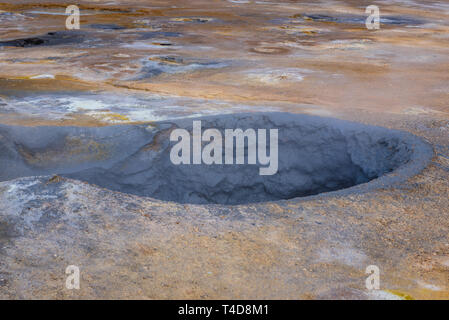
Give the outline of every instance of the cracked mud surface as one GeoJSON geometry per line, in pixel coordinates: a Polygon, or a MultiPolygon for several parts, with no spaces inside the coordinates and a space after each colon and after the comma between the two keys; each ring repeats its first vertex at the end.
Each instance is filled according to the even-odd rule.
{"type": "MultiPolygon", "coordinates": [[[[25,159],[49,170],[34,178],[35,166],[28,177],[19,177],[10,163],[0,173],[7,181],[0,182],[0,298],[51,298],[58,299],[133,298],[154,299],[203,298],[342,299],[449,298],[449,86],[449,21],[449,8],[446,1],[377,1],[382,13],[381,30],[370,33],[364,26],[364,9],[370,1],[309,2],[305,1],[152,1],[148,3],[121,0],[107,5],[90,1],[80,1],[82,30],[69,34],[64,29],[65,1],[0,1],[0,127],[20,126],[40,133],[35,138],[75,128],[81,131],[119,130],[124,125],[148,127],[160,122],[236,113],[281,112],[322,116],[409,132],[428,142],[435,152],[427,167],[395,182],[364,191],[381,178],[356,186],[350,191],[277,201],[235,205],[175,203],[112,190],[56,174],[55,164],[83,160],[102,161],[105,150],[94,143],[86,144],[72,140],[67,147],[72,156],[64,158],[65,153],[41,154],[32,148],[25,159]],[[371,292],[365,289],[365,267],[375,264],[381,269],[381,291],[371,292]],[[81,290],[64,289],[67,265],[79,265],[81,272],[81,290]],[[41,126],[53,127],[44,134],[41,126]]],[[[23,142],[30,144],[33,140],[24,135],[23,142]]]]}

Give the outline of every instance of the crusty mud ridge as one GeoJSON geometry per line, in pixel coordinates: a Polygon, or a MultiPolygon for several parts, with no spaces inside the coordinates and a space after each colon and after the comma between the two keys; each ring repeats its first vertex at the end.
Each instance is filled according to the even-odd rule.
{"type": "MultiPolygon", "coordinates": [[[[384,186],[391,182],[403,180],[423,169],[432,155],[432,148],[419,138],[403,132],[327,118],[283,113],[252,113],[176,120],[142,125],[126,125],[96,128],[76,127],[28,127],[0,126],[0,179],[4,181],[20,177],[56,174],[88,182],[111,190],[170,201],[201,204],[213,203],[222,204],[238,204],[289,199],[344,189],[378,179],[373,185],[384,186]],[[258,165],[244,164],[197,165],[173,164],[170,160],[170,150],[173,145],[168,137],[175,128],[185,128],[192,132],[192,122],[196,120],[201,120],[204,128],[216,128],[223,131],[227,128],[277,128],[279,132],[279,168],[277,173],[271,176],[258,176],[258,165]]],[[[245,152],[248,156],[248,144],[245,152]]]]}

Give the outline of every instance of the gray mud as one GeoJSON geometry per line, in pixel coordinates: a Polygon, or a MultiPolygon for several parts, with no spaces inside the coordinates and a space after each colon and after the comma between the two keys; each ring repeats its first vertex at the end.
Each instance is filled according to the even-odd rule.
{"type": "Polygon", "coordinates": [[[18,177],[57,174],[87,182],[116,191],[183,203],[208,204],[239,204],[297,198],[348,188],[377,179],[365,186],[378,187],[404,180],[423,169],[433,154],[430,146],[419,138],[409,133],[333,119],[284,113],[254,113],[197,118],[202,120],[202,129],[217,128],[224,134],[224,129],[279,129],[279,166],[277,174],[270,176],[259,176],[259,165],[173,165],[170,160],[170,151],[175,142],[170,142],[170,132],[176,128],[184,128],[192,132],[192,118],[154,123],[150,125],[123,125],[97,128],[83,127],[24,127],[0,125],[0,182],[18,177]]]}

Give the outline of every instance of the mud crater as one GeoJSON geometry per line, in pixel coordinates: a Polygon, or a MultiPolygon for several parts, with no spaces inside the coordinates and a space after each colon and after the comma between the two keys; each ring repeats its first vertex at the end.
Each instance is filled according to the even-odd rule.
{"type": "Polygon", "coordinates": [[[197,118],[202,121],[202,129],[215,128],[222,132],[226,129],[279,129],[278,173],[271,176],[259,176],[259,165],[205,165],[174,165],[170,160],[170,150],[176,142],[170,142],[170,132],[178,127],[192,132],[193,118],[158,122],[147,125],[122,125],[95,128],[87,127],[23,127],[0,125],[0,180],[4,181],[20,177],[55,174],[84,181],[115,191],[183,203],[206,204],[241,204],[297,198],[338,190],[348,192],[347,188],[358,186],[349,192],[356,192],[377,187],[384,187],[399,181],[403,181],[423,169],[433,154],[431,147],[419,138],[409,133],[333,119],[283,113],[251,113],[197,118]]]}

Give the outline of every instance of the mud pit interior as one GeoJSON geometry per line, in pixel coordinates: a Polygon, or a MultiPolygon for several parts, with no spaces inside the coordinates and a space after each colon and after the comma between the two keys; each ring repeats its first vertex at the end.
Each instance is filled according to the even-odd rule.
{"type": "Polygon", "coordinates": [[[333,119],[283,113],[256,113],[197,118],[202,121],[202,129],[215,128],[220,130],[240,128],[244,130],[250,128],[279,129],[278,173],[267,177],[259,175],[259,165],[223,165],[174,165],[170,160],[170,150],[176,142],[170,142],[170,132],[176,128],[184,128],[192,132],[192,118],[137,125],[121,125],[95,128],[87,127],[24,127],[0,125],[0,181],[26,176],[47,175],[57,174],[87,182],[116,191],[183,203],[208,204],[239,204],[296,198],[344,189],[376,179],[378,186],[419,172],[425,165],[431,154],[431,148],[420,139],[408,133],[333,119]]]}

